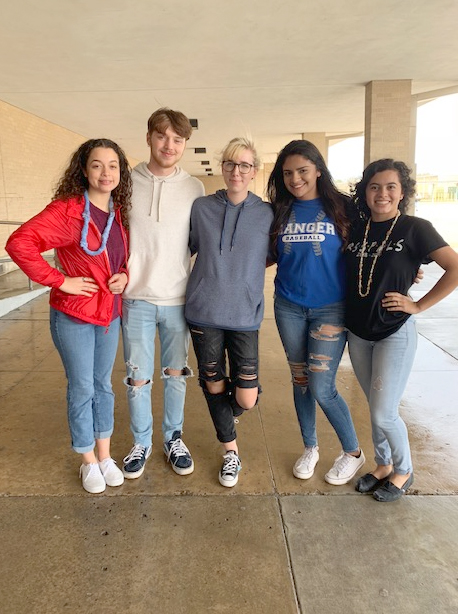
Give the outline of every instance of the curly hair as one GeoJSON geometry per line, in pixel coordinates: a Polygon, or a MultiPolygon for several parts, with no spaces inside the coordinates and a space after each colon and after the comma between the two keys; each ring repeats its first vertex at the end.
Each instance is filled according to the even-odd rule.
{"type": "Polygon", "coordinates": [[[322,200],[325,212],[335,222],[337,231],[343,242],[343,250],[348,242],[350,222],[347,209],[349,197],[338,190],[335,185],[322,155],[314,144],[306,140],[293,140],[282,149],[278,156],[267,185],[267,196],[274,209],[274,219],[271,234],[271,248],[274,254],[277,255],[277,239],[279,234],[288,221],[295,198],[288,190],[285,184],[283,174],[283,167],[287,158],[294,155],[299,155],[313,163],[321,174],[317,180],[317,188],[319,196],[322,200]]]}
{"type": "Polygon", "coordinates": [[[351,205],[356,208],[359,217],[366,219],[370,218],[370,210],[366,201],[366,189],[375,174],[389,170],[397,172],[403,193],[403,197],[399,204],[399,209],[401,213],[405,213],[409,205],[411,199],[415,194],[416,181],[411,176],[411,170],[403,161],[395,161],[392,157],[375,161],[369,164],[364,171],[361,180],[354,185],[351,190],[352,196],[351,201],[351,205]]]}
{"type": "Polygon", "coordinates": [[[120,172],[120,181],[117,187],[112,191],[112,195],[115,209],[120,209],[123,224],[127,229],[128,225],[127,213],[131,206],[132,187],[131,170],[124,151],[114,142],[108,139],[101,138],[99,139],[91,139],[82,144],[74,153],[71,158],[68,166],[58,183],[52,198],[64,200],[76,196],[82,196],[89,186],[87,178],[85,174],[87,163],[90,154],[93,149],[100,147],[114,150],[119,158],[120,172]]]}

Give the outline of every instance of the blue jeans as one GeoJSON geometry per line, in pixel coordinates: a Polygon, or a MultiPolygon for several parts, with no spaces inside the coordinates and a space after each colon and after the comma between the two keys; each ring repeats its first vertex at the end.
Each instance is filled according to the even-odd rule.
{"type": "Polygon", "coordinates": [[[124,299],[122,325],[125,361],[127,370],[126,385],[132,432],[135,444],[149,447],[152,443],[153,422],[151,396],[151,390],[153,381],[156,329],[158,330],[161,349],[161,377],[164,382],[163,422],[162,427],[164,441],[169,441],[175,431],[182,431],[184,419],[184,408],[186,389],[186,379],[193,374],[187,365],[190,335],[184,315],[184,305],[176,306],[160,306],[141,300],[124,299]],[[130,385],[130,380],[146,380],[147,384],[136,386],[130,385]],[[168,369],[181,371],[181,375],[177,376],[168,374],[168,369]]]}
{"type": "Polygon", "coordinates": [[[67,411],[73,449],[79,453],[87,453],[94,449],[96,439],[103,439],[111,437],[114,426],[114,396],[111,383],[111,377],[119,340],[120,318],[116,318],[108,327],[76,322],[63,313],[50,308],[50,328],[53,341],[61,357],[68,381],[67,390],[67,411]]]}
{"type": "Polygon", "coordinates": [[[399,414],[399,406],[414,360],[417,344],[417,336],[414,318],[411,316],[397,332],[380,341],[367,341],[349,332],[348,334],[350,358],[357,378],[368,400],[370,411],[376,465],[388,465],[393,464],[395,473],[403,475],[411,473],[412,465],[407,429],[405,424],[399,414]]]}
{"type": "Polygon", "coordinates": [[[274,303],[275,319],[291,371],[295,406],[305,446],[317,446],[316,421],[316,402],[317,400],[335,431],[345,452],[355,452],[360,448],[348,406],[337,390],[335,383],[337,371],[346,343],[346,331],[344,327],[344,302],[337,303],[318,308],[305,308],[276,295],[274,303]]]}

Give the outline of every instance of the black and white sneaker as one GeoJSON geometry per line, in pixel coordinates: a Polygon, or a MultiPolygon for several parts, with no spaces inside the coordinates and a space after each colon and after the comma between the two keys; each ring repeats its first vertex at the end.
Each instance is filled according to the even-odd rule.
{"type": "Polygon", "coordinates": [[[144,471],[146,462],[152,451],[152,446],[145,447],[139,444],[135,444],[127,456],[123,460],[123,474],[128,479],[134,479],[140,477],[144,471]]]}
{"type": "Polygon", "coordinates": [[[173,470],[179,475],[188,475],[194,471],[194,464],[190,453],[187,447],[182,440],[180,431],[175,431],[170,441],[164,443],[164,453],[167,457],[167,461],[171,463],[173,470]]]}
{"type": "Polygon", "coordinates": [[[219,480],[220,484],[226,487],[232,487],[236,485],[238,481],[238,474],[242,467],[240,459],[237,453],[232,450],[223,455],[224,460],[223,464],[219,473],[219,480]]]}

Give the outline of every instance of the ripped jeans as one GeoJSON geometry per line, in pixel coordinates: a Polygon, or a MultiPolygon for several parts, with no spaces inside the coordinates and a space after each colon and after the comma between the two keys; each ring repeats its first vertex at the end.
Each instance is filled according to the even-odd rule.
{"type": "Polygon", "coordinates": [[[259,331],[239,331],[213,328],[189,324],[194,348],[198,363],[199,373],[199,382],[204,392],[217,435],[218,440],[224,443],[233,441],[236,437],[233,410],[225,394],[210,394],[207,389],[206,382],[217,382],[230,379],[229,384],[242,389],[259,388],[258,375],[258,341],[259,331]],[[229,364],[229,379],[227,376],[227,366],[226,353],[229,364]]]}
{"type": "Polygon", "coordinates": [[[318,402],[335,431],[345,452],[353,452],[360,448],[348,405],[338,392],[335,383],[337,371],[346,343],[346,331],[344,327],[344,302],[337,303],[318,308],[305,308],[276,295],[274,305],[276,322],[291,371],[295,407],[305,447],[318,445],[316,429],[316,401],[318,402]]]}
{"type": "Polygon", "coordinates": [[[157,305],[141,300],[123,299],[122,327],[124,351],[127,373],[125,381],[127,388],[127,397],[130,414],[130,427],[136,444],[147,446],[152,445],[153,419],[152,412],[151,391],[153,380],[156,330],[158,331],[161,351],[161,377],[164,383],[163,417],[162,428],[164,441],[169,441],[175,431],[182,431],[184,419],[184,408],[186,389],[186,379],[193,374],[187,365],[190,336],[184,313],[184,305],[174,306],[165,306],[157,305]],[[128,379],[137,380],[146,380],[145,385],[135,386],[130,385],[128,379]],[[179,370],[183,373],[177,376],[167,374],[167,369],[179,370]]]}
{"type": "Polygon", "coordinates": [[[395,473],[404,475],[412,472],[412,462],[406,425],[399,414],[399,405],[413,365],[417,346],[417,335],[414,317],[412,315],[398,331],[384,339],[377,341],[371,341],[363,339],[350,332],[348,334],[350,358],[357,378],[368,400],[371,414],[372,436],[375,452],[375,462],[379,465],[388,465],[393,464],[395,473]]]}

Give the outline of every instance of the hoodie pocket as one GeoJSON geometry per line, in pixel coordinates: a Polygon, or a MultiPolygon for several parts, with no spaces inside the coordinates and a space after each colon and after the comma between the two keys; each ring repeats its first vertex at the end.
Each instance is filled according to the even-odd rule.
{"type": "Polygon", "coordinates": [[[258,302],[247,284],[243,280],[234,282],[222,283],[214,278],[201,278],[195,288],[191,290],[186,302],[185,313],[189,320],[221,328],[229,328],[233,329],[250,327],[259,324],[262,318],[262,294],[258,302]]]}

